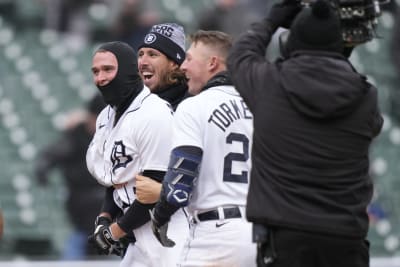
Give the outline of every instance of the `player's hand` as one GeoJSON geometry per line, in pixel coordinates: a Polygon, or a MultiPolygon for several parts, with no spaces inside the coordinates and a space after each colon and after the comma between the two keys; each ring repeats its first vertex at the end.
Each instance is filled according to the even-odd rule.
{"type": "Polygon", "coordinates": [[[120,256],[121,253],[119,247],[118,241],[113,239],[112,234],[109,227],[104,225],[98,225],[93,235],[88,236],[88,242],[94,246],[96,248],[99,255],[108,255],[115,254],[120,256]]]}
{"type": "Polygon", "coordinates": [[[143,204],[152,204],[158,201],[160,195],[162,184],[148,177],[140,175],[136,175],[136,181],[135,185],[136,189],[136,197],[139,202],[143,204]]]}
{"type": "Polygon", "coordinates": [[[151,210],[149,210],[151,219],[151,227],[154,234],[160,243],[165,247],[171,247],[175,246],[175,242],[173,240],[169,239],[167,235],[168,227],[168,223],[163,224],[165,225],[160,225],[154,215],[154,212],[151,210]]]}
{"type": "Polygon", "coordinates": [[[278,27],[290,28],[290,26],[292,22],[301,9],[301,6],[299,2],[294,0],[284,0],[281,2],[275,3],[271,8],[267,16],[267,20],[269,20],[273,26],[278,27]]]}

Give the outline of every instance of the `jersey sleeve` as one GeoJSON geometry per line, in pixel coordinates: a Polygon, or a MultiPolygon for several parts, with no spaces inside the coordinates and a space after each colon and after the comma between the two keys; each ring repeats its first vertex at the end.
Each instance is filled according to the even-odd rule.
{"type": "Polygon", "coordinates": [[[198,105],[193,105],[193,101],[189,101],[192,99],[188,99],[179,105],[173,119],[173,130],[172,137],[173,135],[172,145],[172,149],[181,146],[192,146],[197,147],[203,149],[203,139],[202,141],[203,131],[204,131],[200,125],[201,121],[198,117],[199,112],[194,112],[198,105]]]}
{"type": "Polygon", "coordinates": [[[147,170],[166,171],[169,158],[169,154],[171,150],[171,142],[173,117],[172,113],[167,106],[161,108],[157,111],[153,111],[154,113],[143,119],[142,123],[143,123],[142,127],[138,130],[137,135],[136,146],[137,146],[141,163],[141,171],[147,170]]]}
{"type": "Polygon", "coordinates": [[[102,175],[103,168],[100,168],[100,165],[103,161],[103,150],[102,148],[105,141],[104,132],[103,133],[104,127],[100,127],[106,123],[108,115],[106,110],[103,110],[97,118],[96,123],[96,131],[89,145],[86,155],[86,162],[88,170],[93,177],[101,184],[105,186],[110,186],[104,183],[104,179],[101,179],[102,175]]]}

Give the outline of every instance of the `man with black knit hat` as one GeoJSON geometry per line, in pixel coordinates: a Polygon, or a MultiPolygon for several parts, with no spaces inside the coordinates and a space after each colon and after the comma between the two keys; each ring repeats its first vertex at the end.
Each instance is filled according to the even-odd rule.
{"type": "MultiPolygon", "coordinates": [[[[151,28],[148,34],[144,37],[143,42],[139,45],[138,54],[138,64],[139,72],[146,86],[154,93],[163,99],[169,102],[175,111],[179,103],[189,96],[187,90],[187,80],[183,71],[179,68],[185,58],[185,35],[183,27],[175,23],[156,24],[151,28]]],[[[159,197],[162,184],[158,182],[141,175],[136,175],[136,190],[137,198],[143,203],[155,203],[159,197]]]]}
{"type": "Polygon", "coordinates": [[[174,216],[170,233],[178,239],[178,246],[168,250],[162,247],[153,236],[149,221],[149,210],[154,205],[146,205],[138,201],[135,192],[135,175],[139,173],[157,180],[161,181],[166,170],[168,162],[171,143],[170,137],[171,133],[172,113],[168,103],[150,92],[149,88],[144,86],[138,71],[136,54],[130,46],[121,42],[111,42],[102,45],[97,49],[93,57],[92,66],[93,79],[108,106],[100,113],[96,123],[96,132],[88,149],[86,157],[88,170],[98,182],[107,188],[106,198],[100,214],[96,220],[96,229],[90,240],[101,254],[119,253],[118,246],[118,240],[124,236],[134,234],[136,241],[134,245],[130,244],[120,265],[133,267],[146,266],[175,266],[185,237],[181,235],[182,229],[188,226],[183,211],[174,216]],[[120,211],[123,215],[119,216],[120,211]]]}
{"type": "Polygon", "coordinates": [[[146,86],[154,93],[171,103],[174,109],[187,95],[187,85],[185,75],[179,68],[185,58],[185,35],[183,27],[175,23],[166,23],[153,26],[138,48],[138,62],[139,72],[146,86]]]}
{"type": "Polygon", "coordinates": [[[258,243],[257,266],[292,267],[306,267],[343,266],[362,267],[369,266],[369,249],[366,237],[368,230],[368,218],[366,209],[372,195],[372,182],[368,174],[369,159],[368,152],[371,142],[380,132],[383,121],[377,105],[377,90],[363,75],[359,74],[345,56],[340,19],[328,2],[319,0],[306,7],[301,8],[297,1],[286,0],[274,5],[265,19],[255,24],[236,41],[228,58],[228,69],[235,85],[254,115],[254,126],[251,180],[247,201],[247,218],[253,223],[254,241],[258,243]],[[278,27],[290,28],[285,57],[270,63],[265,57],[266,48],[278,27]]]}

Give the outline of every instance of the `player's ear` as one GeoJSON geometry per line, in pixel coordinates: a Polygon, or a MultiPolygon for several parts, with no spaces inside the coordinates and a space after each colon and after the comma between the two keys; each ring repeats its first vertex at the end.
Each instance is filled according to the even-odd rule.
{"type": "Polygon", "coordinates": [[[212,56],[209,58],[208,67],[211,72],[218,68],[219,64],[220,64],[219,59],[217,56],[212,56]]]}

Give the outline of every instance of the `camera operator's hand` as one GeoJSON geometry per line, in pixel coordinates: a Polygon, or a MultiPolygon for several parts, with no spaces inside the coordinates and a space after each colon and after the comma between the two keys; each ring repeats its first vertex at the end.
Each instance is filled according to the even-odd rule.
{"type": "Polygon", "coordinates": [[[272,25],[272,26],[277,28],[279,27],[290,28],[290,26],[292,22],[301,9],[301,5],[300,5],[299,1],[293,0],[283,0],[282,2],[276,3],[272,6],[267,17],[267,19],[272,25]]]}

